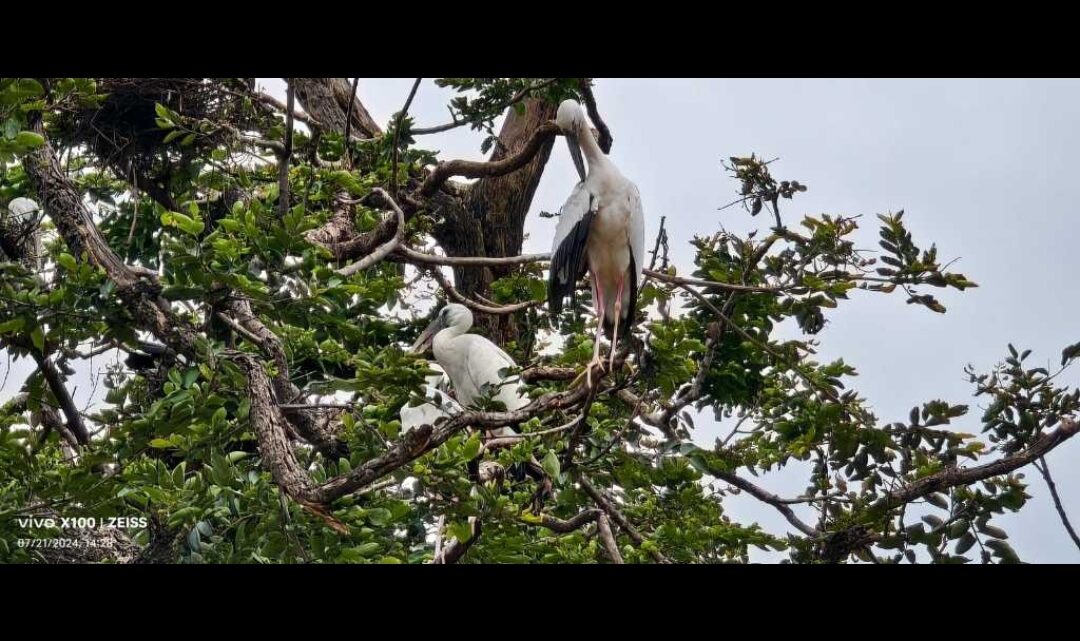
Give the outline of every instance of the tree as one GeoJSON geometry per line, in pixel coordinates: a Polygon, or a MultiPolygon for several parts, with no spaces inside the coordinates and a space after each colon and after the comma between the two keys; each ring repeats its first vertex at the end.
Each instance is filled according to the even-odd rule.
{"type": "MultiPolygon", "coordinates": [[[[1033,464],[1050,481],[1043,455],[1075,435],[1080,395],[1014,347],[995,371],[969,374],[976,393],[990,402],[980,418],[967,417],[968,407],[932,399],[899,421],[876,418],[849,383],[856,370],[843,361],[817,363],[813,350],[827,314],[858,295],[903,294],[911,305],[944,314],[932,289],[975,287],[909,232],[903,212],[879,215],[881,254],[873,258],[850,241],[860,219],[825,215],[786,224],[780,206],[807,188],[795,180],[776,180],[771,163],[739,155],[723,165],[740,189],[738,203],[767,224],[745,239],[720,231],[694,240],[694,273],[676,274],[663,228],[653,244],[633,340],[593,389],[570,385],[592,352],[587,293],[556,318],[543,309],[545,256],[521,256],[523,223],[558,131],[551,119],[560,100],[574,96],[586,105],[604,151],[613,144],[587,79],[446,78],[435,81],[456,90],[447,124],[420,128],[408,114],[420,78],[398,112],[381,128],[363,107],[355,79],[289,78],[285,103],[256,90],[253,79],[0,79],[0,212],[17,196],[37,200],[41,214],[0,220],[0,348],[37,366],[0,411],[0,558],[21,561],[211,562],[735,562],[748,560],[750,546],[785,551],[793,562],[1017,562],[995,515],[1021,509],[1029,497],[1020,469],[1033,464]],[[516,412],[488,403],[401,435],[398,411],[417,397],[429,363],[403,349],[427,320],[415,308],[432,280],[439,299],[464,303],[477,314],[479,329],[516,357],[535,402],[516,412]],[[422,147],[425,135],[465,125],[482,134],[486,162],[441,159],[422,147]],[[71,399],[76,367],[105,352],[125,355],[104,369],[105,401],[82,410],[71,399]],[[724,499],[743,492],[782,513],[791,527],[776,533],[725,516],[724,499]],[[780,498],[757,476],[797,461],[813,463],[805,493],[780,498]],[[708,410],[734,428],[710,449],[691,443],[694,412],[708,410]],[[101,543],[73,550],[20,547],[16,541],[63,535],[101,543]],[[548,478],[517,480],[506,471],[535,455],[548,478]],[[515,425],[524,437],[486,439],[482,429],[515,425]],[[116,519],[115,528],[81,528],[63,518],[116,519]],[[783,341],[777,329],[788,320],[803,336],[783,341]],[[948,427],[978,424],[986,440],[948,427]],[[553,357],[538,355],[548,343],[562,346],[553,357]]],[[[1062,369],[1080,352],[1075,345],[1062,353],[1062,369]]]]}

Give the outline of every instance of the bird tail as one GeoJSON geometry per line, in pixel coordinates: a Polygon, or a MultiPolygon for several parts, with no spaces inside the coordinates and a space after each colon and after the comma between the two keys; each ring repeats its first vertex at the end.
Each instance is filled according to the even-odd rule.
{"type": "Polygon", "coordinates": [[[577,281],[585,274],[587,263],[587,243],[594,212],[587,212],[557,247],[552,259],[549,271],[548,294],[549,313],[556,314],[561,313],[563,300],[573,296],[577,281]]]}

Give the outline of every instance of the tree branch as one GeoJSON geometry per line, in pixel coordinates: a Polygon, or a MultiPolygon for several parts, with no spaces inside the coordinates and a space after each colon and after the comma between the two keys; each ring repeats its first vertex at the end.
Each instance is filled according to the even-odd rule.
{"type": "Polygon", "coordinates": [[[602,512],[597,518],[597,524],[599,537],[607,554],[614,564],[624,564],[624,561],[619,551],[615,538],[611,529],[608,516],[602,512]]]}
{"type": "Polygon", "coordinates": [[[54,364],[43,353],[36,349],[30,349],[31,353],[57,401],[67,420],[67,427],[75,437],[79,444],[84,446],[90,443],[90,436],[82,417],[54,364]]]}
{"type": "Polygon", "coordinates": [[[337,270],[338,274],[342,276],[350,276],[372,266],[385,258],[399,247],[404,240],[405,226],[405,216],[402,210],[388,193],[381,189],[377,188],[371,192],[380,196],[391,207],[395,217],[395,233],[388,241],[378,247],[374,251],[355,263],[337,270]]]}
{"type": "Polygon", "coordinates": [[[540,150],[543,144],[552,139],[560,131],[553,121],[548,121],[536,129],[523,148],[514,155],[498,160],[484,162],[463,160],[440,161],[421,185],[420,194],[426,197],[433,195],[446,181],[455,176],[474,178],[501,176],[512,172],[526,165],[540,150]]]}
{"type": "Polygon", "coordinates": [[[604,154],[609,154],[613,141],[612,136],[608,127],[599,114],[589,79],[581,79],[579,86],[581,92],[585,103],[588,115],[596,127],[599,133],[598,143],[604,154]]]}
{"type": "Polygon", "coordinates": [[[730,472],[710,471],[712,475],[746,492],[755,498],[776,508],[793,526],[804,534],[813,537],[819,534],[818,530],[799,519],[791,508],[786,500],[730,472]]]}
{"type": "Polygon", "coordinates": [[[1024,449],[995,461],[971,468],[950,467],[925,477],[918,479],[904,487],[890,492],[873,506],[888,509],[908,503],[936,492],[942,492],[956,486],[967,485],[989,478],[1006,474],[1032,463],[1080,431],[1080,424],[1071,419],[1063,419],[1058,428],[1041,436],[1024,449]]]}
{"type": "Polygon", "coordinates": [[[1036,468],[1041,474],[1046,482],[1056,509],[1062,522],[1064,527],[1076,546],[1080,549],[1080,540],[1069,519],[1064,509],[1057,491],[1056,487],[1049,470],[1048,465],[1044,457],[1040,457],[1039,463],[1033,463],[1036,468]]]}
{"type": "Polygon", "coordinates": [[[399,255],[402,260],[412,263],[430,265],[457,266],[509,266],[550,260],[550,253],[546,253],[503,257],[466,257],[444,256],[418,251],[402,246],[397,249],[395,253],[399,255]]]}
{"type": "Polygon", "coordinates": [[[477,302],[462,295],[446,278],[439,269],[435,268],[429,271],[451,300],[464,305],[473,310],[493,315],[502,315],[511,314],[525,309],[543,304],[542,301],[527,301],[495,307],[477,302]]]}
{"type": "MultiPolygon", "coordinates": [[[[576,480],[582,488],[605,513],[629,536],[635,547],[639,547],[644,543],[645,539],[608,498],[595,488],[579,470],[575,475],[576,480]]],[[[647,552],[659,563],[670,563],[669,559],[659,551],[648,547],[647,552]]]]}

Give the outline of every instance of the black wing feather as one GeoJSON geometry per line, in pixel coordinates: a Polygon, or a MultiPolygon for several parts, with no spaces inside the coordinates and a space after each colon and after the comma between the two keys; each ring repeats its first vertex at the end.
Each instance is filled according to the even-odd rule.
{"type": "Polygon", "coordinates": [[[553,315],[561,312],[563,300],[567,297],[573,297],[577,281],[585,274],[587,267],[587,242],[595,212],[589,211],[576,224],[554,253],[549,271],[548,300],[549,310],[553,315]]]}

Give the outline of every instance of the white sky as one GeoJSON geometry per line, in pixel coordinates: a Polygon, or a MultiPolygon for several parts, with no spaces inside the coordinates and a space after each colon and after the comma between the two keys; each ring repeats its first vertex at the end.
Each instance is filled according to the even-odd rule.
{"type": "MultiPolygon", "coordinates": [[[[904,303],[904,297],[858,293],[831,316],[819,338],[821,361],[842,357],[861,372],[853,383],[883,421],[905,421],[910,407],[936,398],[972,406],[969,416],[953,424],[959,431],[978,432],[983,400],[974,398],[962,371],[966,363],[984,371],[1007,354],[1006,343],[1033,350],[1031,360],[1055,369],[1062,347],[1080,341],[1076,301],[1063,268],[1072,249],[1073,210],[1080,197],[1074,154],[1080,146],[1080,128],[1074,126],[1080,102],[1080,80],[599,79],[594,89],[601,113],[615,137],[611,157],[639,187],[645,208],[647,245],[655,236],[661,215],[666,216],[674,262],[686,273],[692,265],[691,237],[716,231],[720,224],[738,234],[769,222],[764,213],[755,220],[739,208],[717,209],[735,198],[738,184],[724,174],[719,161],[738,154],[781,159],[772,166],[777,179],[797,179],[810,189],[780,206],[788,225],[807,214],[862,214],[865,226],[857,237],[862,248],[877,248],[876,214],[901,209],[917,243],[937,242],[942,259],[961,258],[953,267],[981,285],[977,290],[934,292],[949,309],[943,316],[904,303]]],[[[1022,559],[1031,562],[1080,563],[1080,554],[1064,531],[1037,471],[1026,469],[1033,501],[1018,515],[998,519],[1022,559]]],[[[577,179],[564,144],[558,140],[527,218],[525,252],[548,251],[556,221],[537,217],[536,211],[557,211],[577,179]]],[[[1065,507],[1076,522],[1080,520],[1080,442],[1068,442],[1047,456],[1065,507]]],[[[358,94],[380,126],[401,107],[414,79],[361,79],[358,94]]],[[[441,152],[440,158],[480,158],[481,135],[464,128],[421,139],[421,145],[441,152]]],[[[445,123],[450,93],[425,79],[410,110],[419,127],[445,123]]],[[[756,521],[773,533],[786,533],[791,527],[771,508],[742,496],[725,500],[725,511],[738,522],[756,521]]],[[[772,491],[788,497],[800,493],[808,480],[803,469],[793,468],[756,479],[772,491]]],[[[701,416],[694,440],[706,447],[731,427],[701,416]]],[[[0,392],[0,402],[15,390],[32,368],[21,361],[0,392]]],[[[258,79],[273,94],[283,97],[283,83],[277,79],[258,79]]],[[[1077,385],[1080,368],[1062,375],[1066,384],[1077,385]]],[[[752,559],[763,561],[787,556],[753,552],[752,559]]],[[[75,397],[85,403],[90,383],[83,382],[75,397]]]]}

